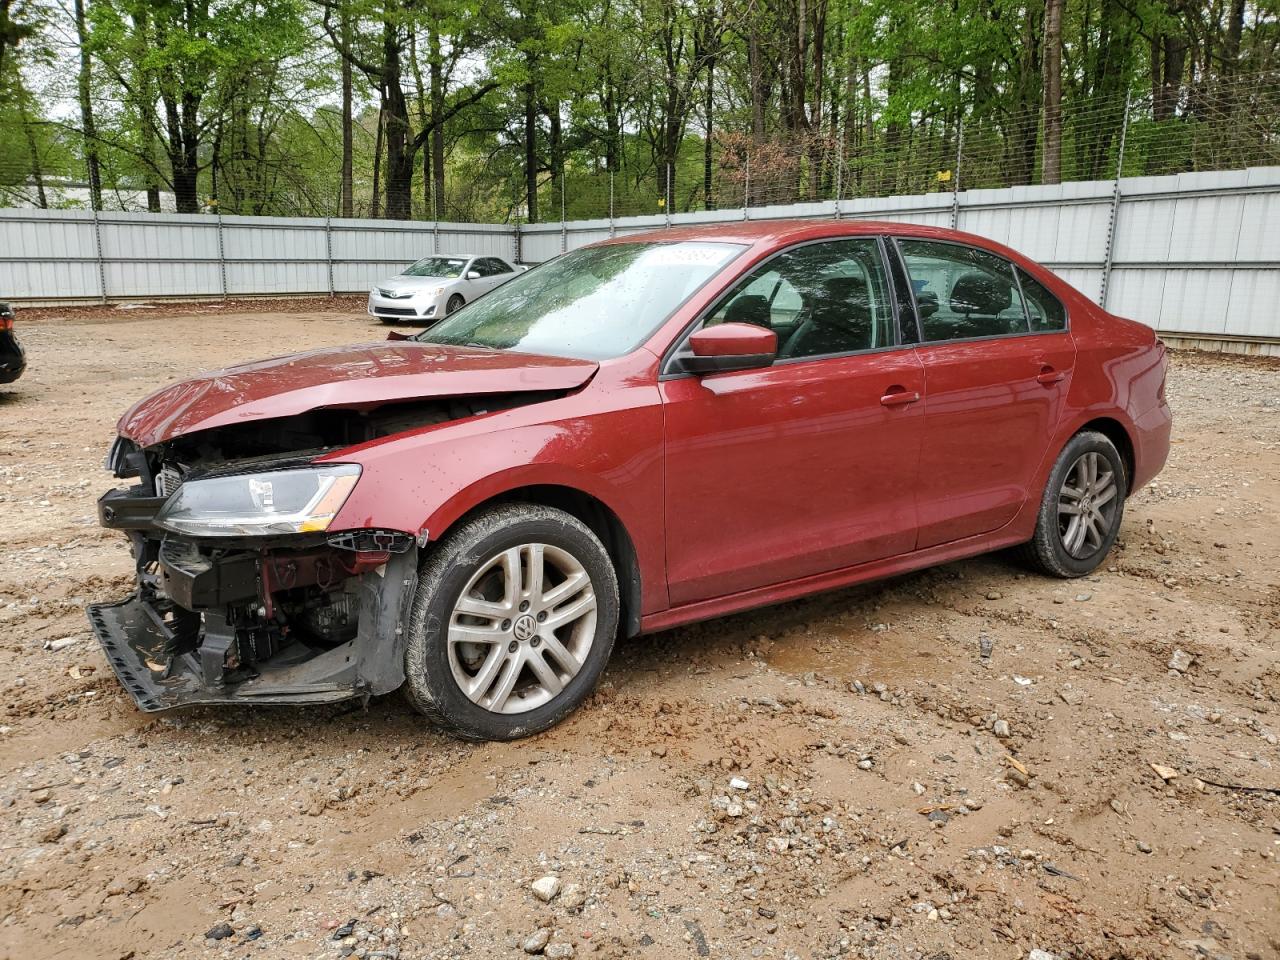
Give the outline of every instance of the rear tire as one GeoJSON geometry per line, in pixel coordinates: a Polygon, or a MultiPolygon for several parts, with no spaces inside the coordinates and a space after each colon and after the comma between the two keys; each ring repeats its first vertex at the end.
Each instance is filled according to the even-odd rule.
{"type": "Polygon", "coordinates": [[[1128,478],[1123,459],[1110,439],[1098,432],[1084,431],[1072,437],[1060,454],[1048,478],[1039,508],[1034,536],[1022,549],[1022,557],[1041,572],[1060,578],[1078,578],[1093,572],[1103,561],[1114,544],[1121,525],[1128,488],[1128,478]]]}
{"type": "Polygon", "coordinates": [[[409,620],[405,664],[405,692],[410,703],[434,724],[466,740],[511,740],[547,730],[577,708],[593,690],[607,663],[617,631],[620,603],[616,572],[602,543],[586,525],[568,513],[540,505],[515,503],[492,507],[467,521],[437,544],[422,566],[409,620]]]}

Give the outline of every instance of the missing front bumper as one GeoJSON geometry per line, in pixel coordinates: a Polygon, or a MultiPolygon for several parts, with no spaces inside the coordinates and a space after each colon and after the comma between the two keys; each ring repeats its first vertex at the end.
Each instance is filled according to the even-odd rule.
{"type": "Polygon", "coordinates": [[[268,660],[229,674],[223,668],[226,637],[225,628],[216,617],[206,615],[200,643],[193,651],[173,654],[172,630],[161,606],[139,594],[118,603],[90,605],[87,615],[109,664],[141,710],[152,712],[188,706],[216,704],[316,704],[389,693],[402,684],[406,615],[416,586],[417,548],[393,555],[380,568],[360,575],[358,587],[360,617],[356,638],[329,650],[318,650],[296,643],[286,646],[268,660]]]}

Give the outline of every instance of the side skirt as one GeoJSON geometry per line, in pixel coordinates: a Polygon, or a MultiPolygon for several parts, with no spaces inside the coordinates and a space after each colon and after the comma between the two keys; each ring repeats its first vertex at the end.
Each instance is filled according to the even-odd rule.
{"type": "Polygon", "coordinates": [[[1032,532],[1021,530],[1025,523],[1021,510],[1018,516],[1000,531],[938,545],[922,550],[782,583],[761,587],[731,595],[679,606],[642,617],[640,633],[647,633],[780,603],[801,597],[889,577],[1021,544],[1029,539],[1032,532]]]}

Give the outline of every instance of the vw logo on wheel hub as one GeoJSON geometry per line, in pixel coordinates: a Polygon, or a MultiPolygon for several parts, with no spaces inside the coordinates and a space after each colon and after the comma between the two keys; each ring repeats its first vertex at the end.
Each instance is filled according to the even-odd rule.
{"type": "Polygon", "coordinates": [[[535,620],[532,616],[525,614],[516,619],[513,630],[514,636],[521,641],[526,641],[533,637],[537,631],[537,625],[535,620]]]}

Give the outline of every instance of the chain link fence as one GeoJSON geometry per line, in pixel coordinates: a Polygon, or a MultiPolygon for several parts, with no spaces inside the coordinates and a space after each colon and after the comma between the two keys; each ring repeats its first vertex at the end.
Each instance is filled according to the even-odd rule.
{"type": "MultiPolygon", "coordinates": [[[[592,157],[590,147],[567,152],[554,173],[539,172],[532,210],[515,135],[504,135],[505,148],[482,157],[471,155],[463,141],[453,146],[443,184],[420,162],[411,185],[410,220],[488,223],[557,222],[735,209],[787,204],[968,191],[977,189],[1280,165],[1280,72],[1217,79],[1139,94],[1068,98],[1056,134],[1039,109],[980,114],[913,116],[892,123],[882,112],[869,116],[850,115],[822,126],[824,133],[762,137],[714,129],[709,137],[692,128],[672,158],[654,160],[634,132],[609,169],[604,156],[592,157]]],[[[315,129],[321,148],[299,158],[272,144],[205,167],[199,182],[199,208],[206,213],[308,217],[341,217],[340,131],[330,125],[315,129]]],[[[0,152],[0,207],[91,208],[81,137],[68,126],[35,119],[0,152]]],[[[139,173],[137,163],[105,146],[99,150],[104,211],[175,211],[174,193],[156,172],[139,173]]],[[[386,216],[385,166],[374,179],[376,131],[363,124],[357,131],[353,217],[377,219],[386,216]]]]}

